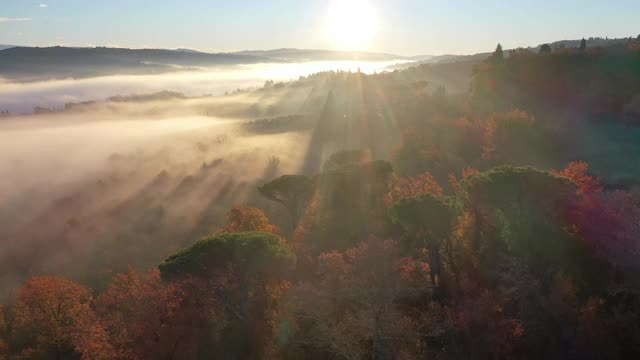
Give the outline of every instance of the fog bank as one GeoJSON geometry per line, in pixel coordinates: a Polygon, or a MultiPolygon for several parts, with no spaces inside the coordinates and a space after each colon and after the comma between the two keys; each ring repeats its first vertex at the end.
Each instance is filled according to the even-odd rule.
{"type": "Polygon", "coordinates": [[[199,71],[188,71],[149,75],[119,75],[80,79],[57,80],[22,83],[10,82],[0,76],[0,110],[15,113],[27,113],[32,111],[34,107],[54,108],[64,106],[64,103],[103,100],[111,96],[138,93],[148,93],[166,90],[180,92],[190,96],[200,96],[206,94],[219,95],[239,89],[249,88],[262,86],[266,80],[285,81],[314,73],[331,70],[360,71],[367,73],[378,72],[399,61],[369,62],[345,61],[321,61],[280,64],[263,64],[241,65],[230,67],[204,68],[199,71]]]}

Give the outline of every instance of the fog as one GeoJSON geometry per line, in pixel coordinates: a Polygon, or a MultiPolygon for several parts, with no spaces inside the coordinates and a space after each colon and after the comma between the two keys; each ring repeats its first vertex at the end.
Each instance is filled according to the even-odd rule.
{"type": "MultiPolygon", "coordinates": [[[[295,89],[304,96],[286,96],[277,92],[243,92],[234,95],[91,103],[70,110],[0,118],[0,269],[0,296],[9,294],[14,287],[27,277],[37,274],[62,274],[100,287],[115,273],[133,265],[142,268],[152,266],[174,251],[216,230],[224,222],[226,210],[237,204],[258,205],[267,210],[277,224],[280,220],[280,209],[258,196],[256,189],[258,185],[279,175],[299,172],[309,143],[309,133],[303,129],[262,133],[247,130],[245,124],[259,118],[260,110],[277,102],[283,110],[290,102],[295,109],[306,95],[304,89],[295,89]],[[216,113],[234,114],[227,118],[216,113]]],[[[159,90],[191,90],[184,92],[191,94],[260,83],[268,74],[262,67],[228,72],[186,73],[149,76],[116,76],[92,79],[4,85],[0,87],[2,103],[27,108],[46,100],[51,105],[61,102],[97,99],[118,94],[159,90]]]]}
{"type": "MultiPolygon", "coordinates": [[[[325,147],[315,134],[314,125],[327,100],[329,91],[325,77],[309,78],[282,86],[263,86],[267,80],[286,81],[326,70],[379,72],[393,62],[308,62],[291,64],[251,65],[152,75],[125,75],[22,83],[0,82],[0,110],[10,110],[10,116],[0,117],[0,262],[0,296],[7,296],[13,288],[27,277],[40,274],[61,274],[99,288],[106,284],[114,272],[125,271],[127,267],[149,268],[156,265],[170,254],[219,228],[225,220],[225,213],[234,205],[242,204],[261,207],[276,225],[286,228],[288,221],[283,209],[259,196],[257,186],[280,175],[316,171],[333,146],[325,147]],[[35,106],[46,109],[33,113],[35,106]],[[118,100],[105,100],[118,95],[118,100]]],[[[353,145],[360,140],[349,138],[353,145]]]]}
{"type": "Polygon", "coordinates": [[[229,91],[262,86],[266,80],[285,81],[327,70],[361,71],[367,73],[378,72],[401,61],[367,62],[345,61],[315,61],[313,62],[241,65],[229,67],[204,68],[199,71],[181,71],[150,75],[119,75],[80,79],[55,80],[23,83],[9,81],[0,77],[0,110],[16,113],[27,113],[37,106],[48,108],[62,106],[66,103],[102,100],[111,96],[138,93],[148,93],[166,90],[181,92],[189,96],[200,96],[206,94],[219,95],[229,91]]]}

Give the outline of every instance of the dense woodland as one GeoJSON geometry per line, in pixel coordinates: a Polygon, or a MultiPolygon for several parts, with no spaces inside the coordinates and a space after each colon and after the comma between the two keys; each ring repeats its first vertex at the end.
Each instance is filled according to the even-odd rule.
{"type": "MultiPolygon", "coordinates": [[[[224,206],[224,217],[212,210],[183,228],[173,228],[162,220],[170,207],[223,161],[204,163],[199,174],[184,179],[161,206],[154,202],[171,173],[159,173],[141,195],[113,210],[113,224],[127,220],[136,232],[121,227],[62,276],[44,270],[15,274],[22,282],[0,308],[0,358],[15,359],[364,359],[483,359],[628,359],[640,356],[640,161],[640,38],[604,48],[588,47],[512,51],[507,57],[499,46],[490,58],[474,66],[470,89],[457,93],[425,81],[426,66],[368,76],[359,72],[320,73],[288,83],[266,85],[251,96],[276,99],[268,107],[250,106],[240,111],[256,118],[242,126],[253,133],[310,132],[311,141],[298,172],[289,174],[266,173],[261,181],[241,185],[250,196],[232,197],[236,184],[197,195],[224,206]],[[105,278],[105,266],[118,273],[105,278]],[[288,101],[302,91],[301,101],[288,101]]],[[[68,240],[92,234],[71,216],[57,238],[68,240]]],[[[59,211],[74,212],[77,204],[70,197],[59,211]]],[[[228,139],[216,139],[221,147],[228,139]]]]}

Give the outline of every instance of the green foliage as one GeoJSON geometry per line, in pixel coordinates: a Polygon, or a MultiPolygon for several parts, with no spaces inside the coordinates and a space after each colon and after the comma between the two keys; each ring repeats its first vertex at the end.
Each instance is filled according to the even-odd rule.
{"type": "Polygon", "coordinates": [[[201,240],[192,246],[177,253],[166,259],[159,267],[163,278],[179,278],[191,275],[198,277],[207,277],[219,272],[225,272],[230,265],[247,275],[259,276],[264,273],[285,271],[291,269],[295,263],[295,255],[283,239],[273,233],[247,232],[245,233],[228,233],[219,235],[201,240]]]}
{"type": "MultiPolygon", "coordinates": [[[[450,238],[457,212],[457,207],[454,198],[439,196],[428,193],[417,197],[403,199],[395,203],[389,211],[393,221],[401,224],[414,239],[422,240],[428,250],[429,258],[430,279],[433,287],[435,297],[440,298],[441,253],[444,241],[450,246],[450,238]]],[[[453,258],[449,256],[450,264],[453,264],[453,258]]],[[[447,249],[452,248],[447,245],[447,249]]]]}
{"type": "Polygon", "coordinates": [[[259,187],[258,190],[261,195],[268,199],[282,204],[288,211],[292,228],[295,229],[303,212],[305,207],[312,197],[315,190],[315,183],[313,179],[307,176],[301,175],[285,175],[259,187]]]}
{"type": "Polygon", "coordinates": [[[389,212],[393,221],[400,224],[406,229],[413,231],[422,231],[426,233],[428,239],[435,239],[427,241],[440,241],[445,238],[448,237],[457,213],[457,205],[454,199],[450,197],[440,196],[429,193],[415,197],[403,199],[397,202],[390,208],[389,212]]]}
{"type": "Polygon", "coordinates": [[[514,107],[526,109],[530,111],[560,114],[564,112],[584,114],[590,117],[615,114],[620,115],[624,107],[640,90],[640,52],[629,49],[625,43],[605,48],[586,48],[586,41],[581,49],[559,49],[550,54],[526,56],[512,56],[502,61],[489,61],[478,66],[472,83],[474,103],[481,107],[493,106],[493,110],[503,110],[514,107]]]}
{"type": "Polygon", "coordinates": [[[337,170],[325,172],[319,175],[317,181],[317,194],[315,215],[308,225],[305,242],[316,251],[329,251],[335,249],[343,249],[353,246],[372,233],[379,233],[379,228],[384,227],[387,214],[384,198],[388,190],[388,181],[392,171],[391,165],[385,161],[374,161],[361,164],[346,165],[337,170]]]}
{"type": "Polygon", "coordinates": [[[474,174],[464,179],[461,183],[462,194],[469,204],[488,204],[508,212],[507,210],[519,211],[526,207],[550,211],[555,215],[560,209],[555,206],[559,204],[567,204],[571,199],[575,191],[575,185],[568,179],[531,167],[519,167],[504,165],[478,174],[474,174]]]}
{"type": "Polygon", "coordinates": [[[491,241],[491,236],[497,236],[506,252],[526,259],[530,265],[549,271],[562,269],[581,276],[584,269],[584,255],[578,240],[566,228],[565,215],[575,200],[576,185],[569,179],[530,167],[501,166],[482,173],[469,176],[460,183],[461,195],[468,207],[483,215],[479,222],[491,224],[496,228],[493,234],[485,234],[485,241],[491,241]]]}

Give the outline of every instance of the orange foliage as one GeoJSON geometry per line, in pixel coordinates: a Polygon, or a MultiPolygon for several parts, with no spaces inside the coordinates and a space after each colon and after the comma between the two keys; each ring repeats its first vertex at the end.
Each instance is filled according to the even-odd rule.
{"type": "Polygon", "coordinates": [[[27,281],[20,290],[13,312],[14,320],[14,331],[25,345],[21,352],[28,357],[33,357],[41,355],[58,357],[75,352],[80,353],[83,359],[110,359],[113,354],[104,330],[90,307],[91,297],[91,292],[88,288],[62,277],[33,277],[27,281]]]}
{"type": "Polygon", "coordinates": [[[462,177],[463,179],[475,174],[479,174],[480,172],[479,170],[471,167],[467,167],[462,170],[462,177]]]}
{"type": "Polygon", "coordinates": [[[589,166],[586,162],[580,161],[570,163],[561,171],[554,171],[555,174],[566,177],[574,181],[578,186],[578,193],[585,194],[590,194],[602,192],[602,184],[595,177],[588,175],[589,166]]]}
{"type": "MultiPolygon", "coordinates": [[[[428,290],[428,283],[411,275],[422,272],[423,264],[410,264],[412,260],[400,258],[398,244],[394,241],[385,241],[373,237],[367,241],[341,252],[335,251],[319,255],[316,272],[317,282],[301,282],[291,289],[289,295],[289,303],[293,306],[288,310],[299,319],[314,319],[310,322],[303,321],[299,324],[294,324],[297,330],[294,335],[301,340],[316,346],[327,347],[339,357],[347,357],[351,354],[371,353],[376,350],[381,354],[390,354],[400,351],[414,351],[412,340],[395,342],[390,339],[416,339],[417,330],[432,331],[433,319],[419,319],[415,322],[404,314],[399,299],[406,300],[409,294],[418,298],[428,290]],[[405,271],[409,271],[409,279],[399,274],[405,271]]],[[[380,358],[392,358],[388,355],[380,358]]]]}
{"type": "Polygon", "coordinates": [[[161,345],[168,345],[169,341],[163,332],[174,316],[182,301],[182,294],[177,284],[166,284],[161,281],[159,270],[154,269],[145,274],[140,274],[131,268],[127,273],[116,275],[108,289],[97,300],[97,311],[109,334],[110,339],[117,353],[117,358],[128,359],[140,359],[150,355],[162,353],[161,345]]]}
{"type": "Polygon", "coordinates": [[[430,269],[429,264],[421,260],[410,257],[406,257],[401,260],[399,270],[399,274],[401,279],[406,282],[417,282],[415,281],[426,283],[430,282],[430,269]]]}
{"type": "Polygon", "coordinates": [[[389,192],[385,195],[384,200],[387,205],[390,205],[402,199],[413,197],[429,193],[439,195],[443,195],[443,189],[437,181],[431,174],[427,172],[414,177],[401,178],[395,177],[390,181],[389,192]]]}
{"type": "Polygon", "coordinates": [[[485,129],[485,144],[483,150],[483,158],[487,159],[500,160],[511,150],[512,145],[523,140],[514,137],[524,133],[528,127],[534,123],[534,119],[526,112],[521,110],[513,110],[509,112],[494,114],[488,122],[485,129]]]}
{"type": "Polygon", "coordinates": [[[278,227],[270,223],[269,220],[262,210],[258,208],[243,206],[234,206],[227,214],[227,222],[225,226],[217,232],[220,233],[230,233],[255,231],[273,233],[279,233],[278,227]]]}

